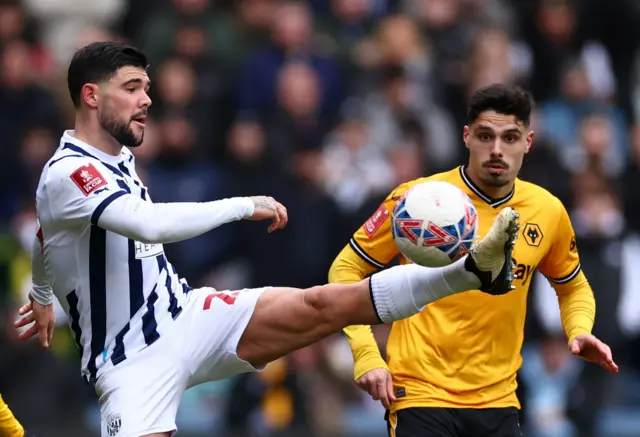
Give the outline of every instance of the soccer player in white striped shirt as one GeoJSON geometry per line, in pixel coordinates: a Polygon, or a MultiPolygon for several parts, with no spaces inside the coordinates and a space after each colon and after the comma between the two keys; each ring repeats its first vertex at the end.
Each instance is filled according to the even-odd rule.
{"type": "Polygon", "coordinates": [[[464,258],[444,268],[433,269],[414,265],[393,267],[355,284],[329,284],[304,290],[279,287],[220,292],[209,288],[193,289],[178,274],[164,255],[163,244],[189,239],[235,219],[271,220],[270,232],[287,224],[287,209],[270,197],[231,198],[214,202],[155,204],[135,171],[134,158],[129,149],[142,144],[146,114],[150,103],[146,56],[134,48],[117,43],[92,43],[75,53],[68,70],[68,86],[76,111],[75,130],[65,132],[55,153],[44,168],[35,197],[40,228],[33,249],[33,284],[29,303],[21,308],[16,327],[34,324],[20,335],[24,339],[38,335],[44,348],[48,346],[53,330],[53,295],[64,308],[82,358],[82,373],[100,395],[102,436],[135,437],[169,437],[176,432],[175,417],[183,391],[189,386],[258,370],[271,361],[355,324],[388,323],[414,315],[429,303],[446,296],[473,288],[497,295],[511,290],[510,254],[518,216],[508,207],[499,215],[490,233],[464,258]]]}

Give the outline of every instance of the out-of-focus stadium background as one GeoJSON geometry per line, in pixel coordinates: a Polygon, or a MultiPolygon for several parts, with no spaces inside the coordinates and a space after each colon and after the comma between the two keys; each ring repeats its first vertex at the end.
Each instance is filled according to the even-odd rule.
{"type": "MultiPolygon", "coordinates": [[[[542,185],[562,199],[572,215],[585,272],[593,285],[598,305],[595,333],[612,346],[622,373],[612,377],[569,356],[560,327],[556,300],[545,280],[534,278],[520,381],[526,437],[640,437],[640,283],[636,278],[640,257],[640,2],[634,0],[331,0],[1,0],[0,5],[0,277],[0,391],[26,425],[44,436],[96,436],[98,406],[91,389],[80,380],[77,352],[64,326],[57,330],[52,350],[43,353],[35,343],[18,344],[11,322],[30,285],[29,249],[34,233],[34,191],[43,164],[55,149],[62,130],[73,125],[66,88],[66,68],[74,49],[92,41],[114,39],[130,41],[149,54],[153,104],[143,147],[135,150],[138,165],[155,201],[206,201],[235,195],[270,194],[289,206],[290,220],[287,230],[268,236],[261,224],[237,223],[195,239],[165,247],[171,260],[193,286],[212,285],[220,289],[264,285],[309,286],[325,282],[330,263],[351,235],[395,184],[462,164],[466,157],[461,137],[467,99],[478,87],[495,82],[517,82],[531,89],[538,103],[534,122],[535,146],[525,162],[522,177],[542,185]]],[[[186,392],[177,423],[183,436],[386,436],[382,408],[352,384],[352,356],[340,335],[270,365],[266,372],[197,387],[186,392]]],[[[384,348],[384,328],[378,331],[384,348]]]]}

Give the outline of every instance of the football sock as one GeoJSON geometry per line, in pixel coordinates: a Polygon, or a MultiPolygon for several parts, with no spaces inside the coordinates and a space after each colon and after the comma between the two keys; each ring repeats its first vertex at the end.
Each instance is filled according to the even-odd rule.
{"type": "Polygon", "coordinates": [[[482,283],[477,276],[465,268],[465,256],[449,265],[437,268],[431,268],[412,264],[393,267],[377,273],[371,276],[370,283],[372,298],[379,319],[384,323],[389,323],[409,317],[421,311],[427,304],[459,292],[478,289],[482,283]]]}

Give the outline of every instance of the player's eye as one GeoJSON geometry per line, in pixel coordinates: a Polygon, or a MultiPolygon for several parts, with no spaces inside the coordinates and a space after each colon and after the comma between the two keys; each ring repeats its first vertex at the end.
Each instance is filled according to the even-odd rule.
{"type": "Polygon", "coordinates": [[[507,135],[506,137],[505,135],[505,139],[508,143],[512,143],[515,142],[517,139],[517,137],[513,135],[507,135]]]}
{"type": "Polygon", "coordinates": [[[130,87],[126,88],[127,91],[128,92],[132,94],[136,91],[136,88],[134,87],[130,87]]]}
{"type": "Polygon", "coordinates": [[[487,134],[479,134],[478,137],[481,141],[490,141],[492,139],[491,135],[487,134]]]}

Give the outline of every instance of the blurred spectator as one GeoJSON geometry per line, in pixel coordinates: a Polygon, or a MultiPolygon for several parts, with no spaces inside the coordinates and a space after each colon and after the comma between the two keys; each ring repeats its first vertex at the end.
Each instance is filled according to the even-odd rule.
{"type": "Polygon", "coordinates": [[[461,148],[456,140],[453,124],[448,113],[433,104],[411,81],[404,67],[396,64],[386,64],[379,70],[379,89],[366,96],[363,104],[364,112],[364,117],[371,131],[371,136],[374,146],[381,150],[387,150],[396,146],[413,130],[419,133],[418,143],[429,157],[430,171],[436,172],[450,167],[458,159],[461,148]]]}
{"type": "MultiPolygon", "coordinates": [[[[615,165],[620,166],[627,152],[628,137],[624,118],[621,112],[607,103],[596,99],[593,95],[585,70],[578,64],[569,64],[562,77],[562,93],[558,98],[542,103],[540,113],[540,135],[548,139],[557,145],[563,153],[569,151],[576,152],[575,140],[581,128],[593,132],[594,124],[583,123],[584,119],[593,115],[599,115],[607,121],[610,139],[608,140],[611,144],[607,145],[607,158],[615,165]]],[[[601,122],[601,128],[605,129],[601,122]]]]}
{"type": "MultiPolygon", "coordinates": [[[[16,164],[20,162],[20,146],[22,142],[22,138],[32,126],[42,126],[59,133],[61,127],[60,118],[55,98],[47,91],[32,81],[29,45],[19,40],[15,40],[6,43],[1,49],[0,56],[0,129],[3,135],[3,146],[0,153],[0,182],[5,188],[0,196],[3,207],[0,213],[0,219],[8,221],[12,214],[16,213],[22,201],[22,196],[32,196],[33,180],[20,173],[16,173],[16,164]]],[[[36,170],[36,175],[31,178],[39,178],[40,170],[36,170]]]]}
{"type": "Polygon", "coordinates": [[[515,68],[511,50],[511,42],[508,34],[504,30],[497,28],[485,28],[478,35],[476,42],[469,64],[469,75],[468,98],[478,89],[496,83],[516,83],[518,78],[518,73],[515,68]]]}
{"type": "Polygon", "coordinates": [[[305,163],[311,158],[317,164],[314,153],[318,151],[324,137],[328,131],[329,123],[322,113],[320,107],[322,99],[322,91],[319,78],[315,70],[305,63],[291,63],[284,67],[278,74],[276,86],[277,107],[265,119],[265,126],[271,152],[275,155],[284,172],[290,172],[314,184],[319,183],[321,175],[317,173],[318,166],[311,163],[305,163]]]}
{"type": "Polygon", "coordinates": [[[216,0],[172,0],[156,9],[145,20],[145,25],[141,27],[136,38],[140,43],[140,47],[149,57],[157,62],[176,52],[185,55],[201,54],[211,57],[224,66],[234,65],[242,53],[238,31],[230,14],[222,8],[216,5],[216,0]]]}
{"type": "Polygon", "coordinates": [[[527,437],[569,437],[578,436],[577,431],[566,415],[566,408],[568,404],[570,391],[573,387],[582,369],[582,363],[574,360],[566,352],[566,342],[561,333],[559,336],[553,336],[540,345],[526,347],[523,353],[523,364],[521,372],[523,378],[530,387],[527,401],[528,417],[526,432],[527,437]]]}
{"type": "Polygon", "coordinates": [[[582,47],[582,41],[578,27],[580,22],[578,6],[580,2],[572,0],[542,0],[531,2],[522,10],[521,19],[524,34],[532,50],[534,67],[531,87],[536,97],[540,100],[544,100],[554,97],[560,88],[560,76],[562,65],[561,61],[575,58],[582,47]]]}
{"type": "Polygon", "coordinates": [[[93,0],[89,1],[79,0],[21,0],[29,14],[36,19],[42,31],[42,40],[53,54],[58,67],[65,70],[76,48],[75,44],[78,34],[85,28],[91,26],[108,27],[120,17],[124,10],[126,0],[93,0]]]}
{"type": "Polygon", "coordinates": [[[371,134],[372,128],[363,120],[358,103],[350,102],[353,104],[345,106],[343,121],[328,137],[323,149],[323,160],[321,168],[325,176],[325,189],[344,213],[348,214],[360,209],[369,198],[376,195],[385,195],[394,185],[394,181],[392,169],[387,160],[383,149],[376,146],[371,134]]]}
{"type": "MultiPolygon", "coordinates": [[[[219,168],[205,161],[198,159],[195,148],[196,133],[192,123],[182,114],[167,115],[159,121],[159,147],[154,160],[146,166],[147,184],[153,200],[157,202],[175,202],[179,201],[202,202],[215,200],[227,197],[230,191],[228,176],[219,168]]],[[[219,228],[198,237],[169,245],[164,250],[182,276],[187,278],[192,287],[202,286],[201,278],[218,264],[224,261],[233,241],[233,233],[228,229],[219,228]]]]}
{"type": "Polygon", "coordinates": [[[317,72],[321,96],[320,107],[323,115],[327,116],[337,109],[343,98],[343,86],[338,65],[334,60],[317,49],[313,42],[313,24],[309,9],[303,3],[283,2],[275,13],[271,31],[271,41],[248,56],[243,72],[240,77],[237,93],[237,109],[242,112],[256,111],[263,116],[274,108],[277,99],[278,75],[281,68],[288,62],[299,61],[307,63],[317,72]]]}
{"type": "Polygon", "coordinates": [[[640,183],[640,124],[631,129],[631,144],[622,184],[624,205],[624,214],[627,219],[629,229],[636,233],[640,233],[640,190],[637,189],[640,183]]]}

